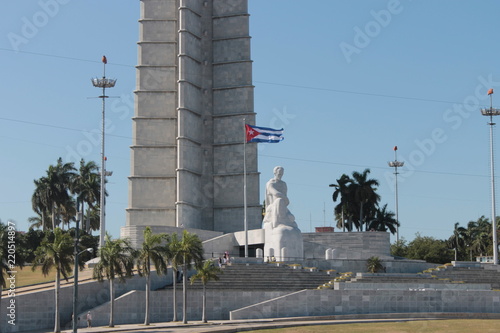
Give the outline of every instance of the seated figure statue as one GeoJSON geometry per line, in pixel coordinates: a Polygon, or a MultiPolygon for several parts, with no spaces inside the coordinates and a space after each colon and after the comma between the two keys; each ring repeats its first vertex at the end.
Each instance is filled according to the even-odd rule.
{"type": "Polygon", "coordinates": [[[266,207],[265,216],[263,222],[263,227],[265,231],[264,257],[275,257],[277,261],[282,261],[299,260],[303,259],[303,247],[302,234],[295,221],[295,218],[288,209],[289,201],[287,195],[287,186],[285,182],[281,180],[284,172],[283,167],[278,166],[274,168],[274,177],[266,183],[266,192],[265,203],[266,207]]]}

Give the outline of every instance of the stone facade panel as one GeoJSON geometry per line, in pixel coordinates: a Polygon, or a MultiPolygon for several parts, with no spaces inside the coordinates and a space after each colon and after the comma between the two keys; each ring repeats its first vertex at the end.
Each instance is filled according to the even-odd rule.
{"type": "Polygon", "coordinates": [[[202,54],[201,41],[195,36],[191,34],[187,33],[183,35],[183,43],[179,46],[181,47],[180,52],[180,54],[185,54],[199,61],[202,61],[202,54]]]}
{"type": "Polygon", "coordinates": [[[226,39],[214,41],[214,46],[213,57],[214,63],[226,62],[235,61],[243,61],[250,60],[250,38],[239,38],[237,39],[226,39]]]}
{"type": "Polygon", "coordinates": [[[194,86],[190,84],[182,84],[180,87],[180,91],[186,98],[179,102],[179,108],[185,108],[200,114],[202,111],[202,92],[199,88],[194,86]]]}
{"type": "MultiPolygon", "coordinates": [[[[201,173],[202,169],[202,160],[201,156],[203,156],[203,152],[202,148],[198,145],[194,143],[184,140],[180,145],[181,149],[179,153],[179,166],[193,172],[201,173]]],[[[186,184],[188,189],[194,184],[186,184]]]]}
{"type": "MultiPolygon", "coordinates": [[[[234,208],[214,208],[214,226],[215,230],[219,230],[227,233],[239,231],[244,230],[244,217],[242,209],[234,208]]],[[[260,207],[247,207],[247,221],[249,230],[257,229],[262,227],[261,223],[262,219],[262,211],[260,207]]]]}
{"type": "Polygon", "coordinates": [[[161,146],[176,145],[176,119],[147,119],[135,118],[133,125],[136,134],[134,144],[140,146],[161,146]]]}
{"type": "Polygon", "coordinates": [[[169,149],[147,148],[136,149],[132,148],[132,167],[131,174],[137,177],[138,176],[144,175],[156,177],[175,177],[175,173],[171,170],[175,170],[177,162],[177,150],[174,148],[169,149]]]}
{"type": "Polygon", "coordinates": [[[245,139],[244,128],[244,116],[235,116],[233,117],[219,117],[214,120],[214,143],[218,144],[231,143],[239,143],[243,144],[245,139]]]}
{"type": "Polygon", "coordinates": [[[213,24],[213,35],[214,39],[219,39],[249,36],[249,23],[248,16],[244,15],[237,16],[223,17],[214,19],[213,24]]]}
{"type": "Polygon", "coordinates": [[[176,44],[172,43],[142,43],[138,45],[138,63],[142,65],[157,66],[176,66],[175,58],[177,53],[176,48],[176,44]]]}
{"type": "Polygon", "coordinates": [[[161,91],[175,91],[177,86],[176,72],[174,67],[139,67],[137,70],[137,82],[138,90],[161,91]]]}
{"type": "Polygon", "coordinates": [[[176,105],[177,95],[175,92],[168,93],[148,92],[141,92],[136,92],[136,96],[135,103],[136,101],[135,114],[136,117],[156,118],[173,118],[177,117],[176,105]]]}
{"type": "Polygon", "coordinates": [[[180,30],[183,31],[188,31],[196,36],[201,37],[202,33],[202,29],[201,22],[200,18],[195,11],[181,8],[180,14],[181,16],[180,25],[181,23],[180,30]]]}
{"type": "MultiPolygon", "coordinates": [[[[213,93],[214,115],[226,115],[242,113],[247,112],[254,109],[254,93],[252,87],[244,87],[242,88],[227,89],[215,90],[213,93]]],[[[249,117],[246,118],[250,120],[249,117]]]]}
{"type": "Polygon", "coordinates": [[[241,86],[248,86],[252,85],[252,66],[251,62],[242,62],[240,63],[235,63],[221,64],[214,67],[214,87],[219,88],[241,86]]]}
{"type": "Polygon", "coordinates": [[[141,41],[150,42],[154,42],[177,41],[177,23],[174,21],[140,21],[139,31],[140,39],[141,41]]]}
{"type": "Polygon", "coordinates": [[[213,0],[213,15],[216,17],[221,16],[225,16],[235,14],[248,13],[248,0],[213,0]]]}
{"type": "Polygon", "coordinates": [[[132,188],[131,204],[135,207],[140,208],[157,208],[166,207],[168,202],[175,202],[176,185],[174,178],[130,178],[130,184],[132,188]]]}
{"type": "Polygon", "coordinates": [[[146,19],[154,19],[158,20],[165,19],[175,18],[177,13],[177,9],[176,0],[141,0],[141,18],[146,19]]]}

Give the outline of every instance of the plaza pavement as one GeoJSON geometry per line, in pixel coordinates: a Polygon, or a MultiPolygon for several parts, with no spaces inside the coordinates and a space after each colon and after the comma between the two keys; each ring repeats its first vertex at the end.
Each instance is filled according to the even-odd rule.
{"type": "MultiPolygon", "coordinates": [[[[271,329],[304,326],[333,325],[360,323],[404,322],[409,321],[422,321],[446,319],[439,316],[433,317],[431,313],[427,318],[424,313],[422,318],[412,318],[410,313],[405,315],[400,318],[383,318],[386,317],[366,319],[358,318],[351,319],[297,318],[280,318],[274,319],[210,321],[206,323],[194,321],[184,324],[177,322],[153,323],[148,326],[141,324],[118,325],[112,328],[104,326],[100,327],[84,328],[79,328],[78,331],[82,333],[103,333],[120,332],[151,333],[168,332],[191,333],[228,333],[255,330],[271,329]]],[[[40,330],[38,331],[31,331],[25,333],[51,333],[51,330],[40,330]]],[[[63,333],[70,333],[73,331],[66,329],[60,331],[63,333]]]]}

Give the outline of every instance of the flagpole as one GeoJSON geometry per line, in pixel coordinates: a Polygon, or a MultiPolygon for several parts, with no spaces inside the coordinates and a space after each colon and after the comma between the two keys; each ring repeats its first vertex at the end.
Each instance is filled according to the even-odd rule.
{"type": "Polygon", "coordinates": [[[246,135],[246,120],[245,118],[243,119],[244,125],[244,152],[243,156],[244,180],[244,221],[245,243],[245,258],[248,258],[248,235],[247,214],[247,180],[246,159],[246,144],[247,140],[246,135]]]}

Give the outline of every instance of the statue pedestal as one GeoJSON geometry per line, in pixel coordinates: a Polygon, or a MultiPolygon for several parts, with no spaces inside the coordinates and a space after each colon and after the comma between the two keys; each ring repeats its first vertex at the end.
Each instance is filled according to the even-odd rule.
{"type": "Polygon", "coordinates": [[[265,259],[266,257],[272,258],[274,256],[276,261],[284,261],[303,260],[303,241],[300,229],[282,224],[280,224],[276,227],[272,228],[270,223],[265,223],[264,226],[265,233],[264,254],[265,259]]]}

